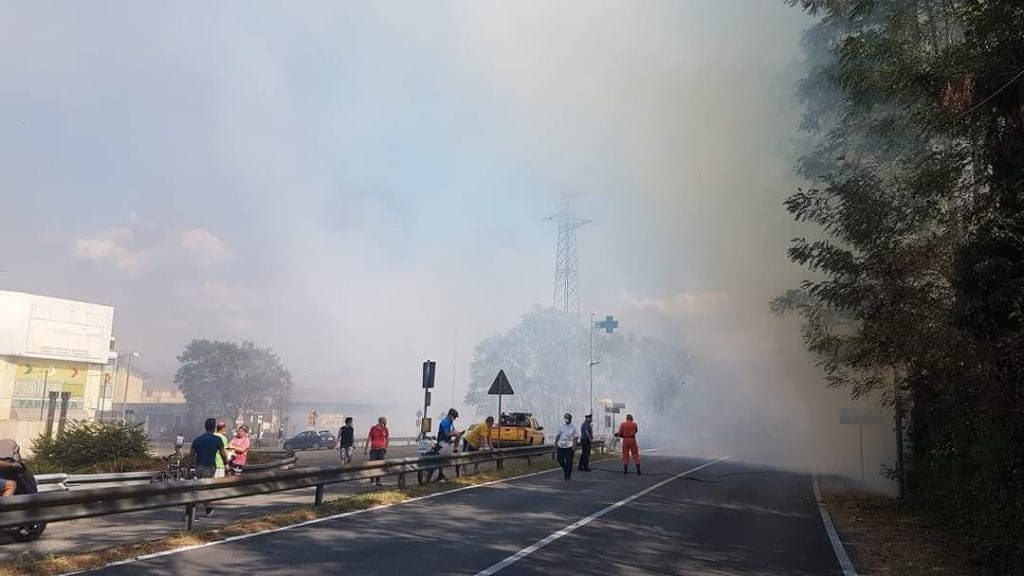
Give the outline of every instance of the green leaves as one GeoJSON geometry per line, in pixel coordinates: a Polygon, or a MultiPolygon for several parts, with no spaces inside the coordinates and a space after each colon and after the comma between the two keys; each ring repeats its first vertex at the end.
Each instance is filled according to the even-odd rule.
{"type": "Polygon", "coordinates": [[[148,440],[140,423],[110,423],[72,421],[52,439],[42,435],[35,440],[33,446],[34,455],[31,463],[36,473],[60,472],[79,473],[119,472],[129,470],[133,461],[147,459],[149,447],[148,440]]]}
{"type": "Polygon", "coordinates": [[[280,359],[268,348],[258,348],[252,342],[235,343],[202,339],[191,341],[178,359],[182,363],[175,375],[175,381],[184,394],[191,410],[194,414],[207,416],[234,422],[256,411],[282,410],[292,389],[291,375],[281,364],[280,359]]]}

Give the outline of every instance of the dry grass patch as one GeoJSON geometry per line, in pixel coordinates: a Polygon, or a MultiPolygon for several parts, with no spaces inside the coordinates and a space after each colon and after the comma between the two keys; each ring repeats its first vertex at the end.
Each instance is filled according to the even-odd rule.
{"type": "MultiPolygon", "coordinates": [[[[415,485],[415,474],[408,476],[410,485],[403,489],[391,487],[328,501],[318,507],[304,507],[251,519],[225,527],[180,534],[156,540],[113,547],[91,552],[54,556],[32,556],[0,567],[0,576],[48,576],[100,568],[110,563],[146,555],[224,539],[228,537],[274,529],[328,516],[399,503],[413,498],[503,479],[528,473],[554,469],[558,466],[550,459],[540,457],[530,465],[520,464],[515,465],[507,464],[503,471],[485,470],[458,478],[450,477],[449,483],[433,483],[423,486],[415,485]]],[[[595,454],[593,460],[609,457],[595,454]]]]}
{"type": "Polygon", "coordinates": [[[911,509],[892,497],[857,490],[840,481],[823,479],[821,486],[824,500],[840,531],[847,546],[854,548],[858,573],[862,576],[880,575],[923,576],[961,575],[971,574],[964,550],[956,540],[929,525],[911,509]]]}

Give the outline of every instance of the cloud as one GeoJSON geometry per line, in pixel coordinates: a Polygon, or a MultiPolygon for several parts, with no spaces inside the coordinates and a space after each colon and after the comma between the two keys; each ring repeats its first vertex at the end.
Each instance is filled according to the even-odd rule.
{"type": "Polygon", "coordinates": [[[134,250],[130,246],[134,236],[131,230],[126,228],[112,228],[100,232],[91,237],[83,238],[74,240],[74,256],[79,259],[114,264],[118,269],[129,270],[142,268],[146,262],[146,252],[134,250]]]}
{"type": "Polygon", "coordinates": [[[195,263],[201,268],[207,270],[212,269],[215,265],[233,257],[235,253],[231,246],[212,232],[202,228],[186,229],[180,233],[180,246],[186,250],[193,258],[195,263]]]}
{"type": "Polygon", "coordinates": [[[675,294],[659,299],[643,299],[627,298],[627,307],[635,309],[654,309],[666,316],[688,316],[718,313],[729,307],[731,300],[728,294],[719,292],[688,293],[684,292],[675,294]]]}

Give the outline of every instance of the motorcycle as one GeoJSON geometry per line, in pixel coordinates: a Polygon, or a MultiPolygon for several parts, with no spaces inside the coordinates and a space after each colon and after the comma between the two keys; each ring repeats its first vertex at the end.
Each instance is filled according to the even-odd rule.
{"type": "MultiPolygon", "coordinates": [[[[3,473],[3,478],[15,481],[17,485],[15,495],[34,494],[38,492],[38,485],[35,477],[20,455],[20,448],[14,440],[6,439],[0,441],[0,460],[4,464],[0,469],[3,473]]],[[[46,523],[36,523],[27,525],[5,529],[16,542],[29,542],[38,539],[46,529],[46,523]]]]}

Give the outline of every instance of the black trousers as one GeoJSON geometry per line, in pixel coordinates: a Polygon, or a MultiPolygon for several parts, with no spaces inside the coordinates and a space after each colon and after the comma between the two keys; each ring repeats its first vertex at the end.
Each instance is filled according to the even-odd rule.
{"type": "Polygon", "coordinates": [[[579,469],[584,470],[589,469],[589,465],[592,448],[592,443],[588,440],[581,440],[581,453],[579,463],[579,469]]]}
{"type": "Polygon", "coordinates": [[[557,450],[557,456],[559,465],[561,466],[564,472],[564,477],[567,479],[571,478],[573,468],[574,452],[574,448],[563,448],[559,447],[557,450]]]}

